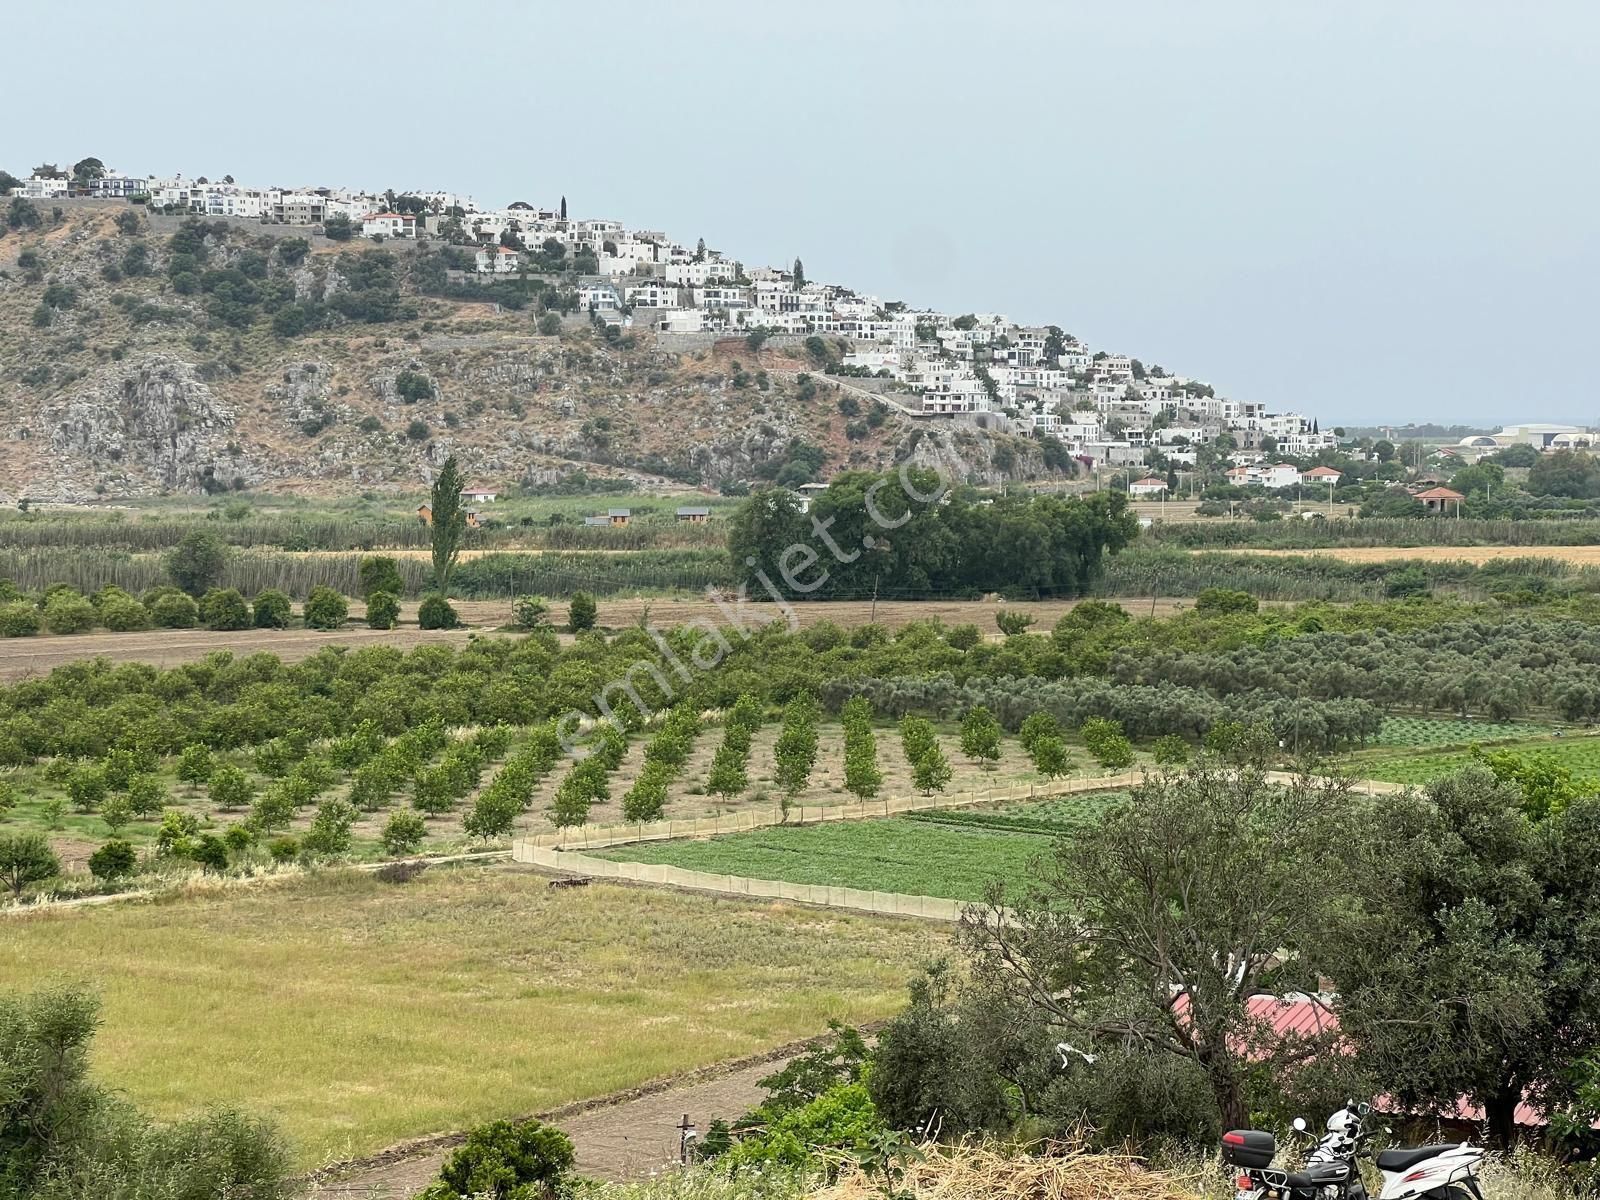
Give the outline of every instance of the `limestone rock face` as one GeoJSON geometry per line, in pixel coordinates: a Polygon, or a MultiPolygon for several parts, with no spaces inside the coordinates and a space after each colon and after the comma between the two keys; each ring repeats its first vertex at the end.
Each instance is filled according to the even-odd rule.
{"type": "Polygon", "coordinates": [[[95,484],[131,478],[154,482],[166,490],[199,490],[207,479],[223,470],[237,417],[234,407],[217,397],[191,364],[160,353],[132,361],[109,364],[43,411],[42,423],[63,466],[80,464],[79,471],[65,470],[58,481],[65,499],[92,494],[95,484]]]}

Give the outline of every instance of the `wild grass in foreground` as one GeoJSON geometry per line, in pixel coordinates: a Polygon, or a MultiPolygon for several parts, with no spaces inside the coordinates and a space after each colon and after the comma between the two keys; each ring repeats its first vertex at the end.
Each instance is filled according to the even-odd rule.
{"type": "Polygon", "coordinates": [[[609,886],[551,890],[542,877],[509,870],[436,868],[401,886],[352,871],[333,871],[228,893],[5,918],[0,988],[22,990],[56,976],[88,982],[104,996],[104,1025],[95,1049],[95,1074],[161,1118],[215,1103],[240,1105],[282,1124],[303,1167],[371,1152],[407,1137],[545,1109],[815,1034],[832,1018],[861,1022],[896,1012],[915,963],[933,954],[938,931],[908,923],[609,886]]]}

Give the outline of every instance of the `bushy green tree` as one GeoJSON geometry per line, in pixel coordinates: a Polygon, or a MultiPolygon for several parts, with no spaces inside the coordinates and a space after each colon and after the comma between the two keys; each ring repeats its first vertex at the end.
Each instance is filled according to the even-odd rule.
{"type": "Polygon", "coordinates": [[[366,619],[370,628],[384,630],[393,630],[399,622],[400,606],[395,594],[380,590],[368,594],[366,604],[366,619]]]}
{"type": "Polygon", "coordinates": [[[817,704],[809,694],[802,694],[792,699],[785,709],[782,727],[774,746],[776,783],[791,796],[796,795],[806,787],[814,768],[818,749],[817,704]]]}
{"type": "Polygon", "coordinates": [[[304,619],[307,627],[322,630],[334,630],[342,627],[348,617],[348,604],[344,596],[330,587],[318,586],[313,588],[304,605],[304,619]]]}
{"type": "Polygon", "coordinates": [[[725,740],[715,753],[708,773],[706,785],[708,791],[721,797],[725,804],[730,802],[747,789],[749,784],[747,770],[748,748],[741,750],[725,740]]]}
{"type": "Polygon", "coordinates": [[[20,899],[23,892],[29,885],[51,879],[61,873],[61,863],[42,834],[27,832],[23,833],[0,834],[0,885],[9,889],[14,898],[20,899]]]}
{"type": "Polygon", "coordinates": [[[129,782],[127,788],[127,796],[130,808],[134,816],[142,818],[152,816],[161,811],[170,800],[166,787],[155,774],[137,774],[129,782]]]}
{"type": "Polygon", "coordinates": [[[386,555],[366,555],[359,561],[358,572],[362,597],[369,599],[374,593],[383,592],[396,596],[404,594],[405,587],[396,558],[386,555]]]}
{"type": "Polygon", "coordinates": [[[351,845],[351,832],[358,814],[354,806],[345,800],[331,799],[320,804],[302,841],[303,848],[310,854],[327,857],[335,857],[349,853],[351,845]]]}
{"type": "Polygon", "coordinates": [[[530,631],[544,626],[548,622],[549,606],[543,597],[532,595],[521,595],[513,603],[513,623],[518,629],[530,631]]]}
{"type": "Polygon", "coordinates": [[[1168,734],[1157,739],[1151,748],[1155,762],[1162,767],[1181,766],[1188,762],[1190,755],[1189,745],[1180,735],[1168,734]]]}
{"type": "Polygon", "coordinates": [[[133,846],[128,841],[113,839],[104,843],[91,854],[87,862],[88,869],[96,879],[113,880],[133,874],[137,867],[137,856],[133,846]]]}
{"type": "Polygon", "coordinates": [[[427,833],[425,821],[421,814],[412,809],[401,808],[392,813],[385,825],[381,835],[381,842],[387,852],[396,856],[412,855],[421,844],[427,833]]]}
{"type": "Polygon", "coordinates": [[[1494,1141],[1508,1147],[1517,1137],[1516,1108],[1531,1094],[1558,1112],[1575,1100],[1573,1063],[1600,1040],[1600,798],[1585,794],[1558,808],[1529,809],[1516,781],[1474,766],[1372,806],[1351,887],[1350,917],[1321,960],[1340,992],[1340,1026],[1381,1088],[1407,1110],[1454,1112],[1462,1095],[1482,1106],[1494,1141]]]}
{"type": "Polygon", "coordinates": [[[217,584],[229,554],[228,546],[215,534],[207,530],[195,529],[186,534],[165,559],[165,569],[175,585],[191,596],[198,597],[217,584]]]}
{"type": "Polygon", "coordinates": [[[597,620],[597,606],[593,597],[586,592],[575,592],[569,601],[568,632],[577,633],[595,628],[597,620]]]}
{"type": "Polygon", "coordinates": [[[1058,736],[1045,736],[1036,741],[1030,756],[1036,769],[1047,778],[1054,779],[1068,774],[1071,769],[1071,759],[1065,742],[1058,736]]]}
{"type": "Polygon", "coordinates": [[[66,781],[66,793],[79,812],[88,813],[95,811],[105,800],[108,790],[107,772],[102,764],[88,764],[75,768],[66,781]]]}
{"type": "Polygon", "coordinates": [[[1024,633],[1034,624],[1036,619],[1033,615],[1013,609],[1000,609],[996,614],[996,624],[1001,633],[1008,637],[1018,636],[1024,633]]]}
{"type": "Polygon", "coordinates": [[[591,805],[608,800],[610,795],[605,764],[598,755],[593,754],[574,764],[557,788],[551,810],[554,823],[560,828],[585,824],[591,805]]]}
{"type": "Polygon", "coordinates": [[[266,589],[256,595],[253,606],[253,621],[256,628],[285,629],[292,618],[292,602],[287,594],[277,589],[266,589]]]}
{"type": "Polygon", "coordinates": [[[162,594],[149,606],[153,622],[158,628],[181,629],[193,628],[198,622],[198,605],[192,597],[181,592],[162,594]]]}
{"type": "Polygon", "coordinates": [[[674,768],[658,759],[646,762],[635,782],[623,796],[622,806],[624,819],[631,822],[645,822],[659,820],[663,814],[670,782],[674,775],[674,768]]]}
{"type": "Polygon", "coordinates": [[[926,795],[944,791],[953,777],[952,769],[942,751],[935,747],[932,751],[925,753],[912,764],[912,773],[913,785],[916,789],[926,795]]]}
{"type": "Polygon", "coordinates": [[[0,636],[11,637],[23,637],[37,634],[41,625],[39,610],[31,603],[20,601],[14,601],[0,605],[0,636]]]}
{"type": "Polygon", "coordinates": [[[205,627],[212,630],[225,631],[243,630],[251,627],[251,617],[249,605],[236,589],[211,588],[199,601],[199,616],[205,627]]]}
{"type": "Polygon", "coordinates": [[[111,632],[133,632],[149,628],[151,621],[149,610],[133,596],[120,589],[104,589],[96,599],[100,622],[111,632]]]}
{"type": "Polygon", "coordinates": [[[251,807],[250,823],[264,835],[288,828],[294,818],[296,806],[289,788],[281,784],[269,787],[256,798],[251,807]]]}
{"type": "Polygon", "coordinates": [[[423,629],[456,629],[460,623],[458,613],[442,593],[430,593],[421,600],[418,617],[419,627],[423,629]]]}
{"type": "Polygon", "coordinates": [[[999,761],[1000,753],[1001,727],[987,708],[978,704],[969,710],[962,720],[960,740],[962,753],[968,758],[989,768],[999,761]]]}
{"type": "Polygon", "coordinates": [[[254,788],[248,775],[238,767],[225,765],[216,768],[208,778],[208,797],[211,803],[221,810],[228,811],[249,807],[254,796],[254,788]]]}
{"type": "Polygon", "coordinates": [[[1095,717],[1083,723],[1080,733],[1086,746],[1102,767],[1111,770],[1125,769],[1134,763],[1134,754],[1132,746],[1118,722],[1105,718],[1095,717]]]}
{"type": "Polygon", "coordinates": [[[424,1190],[417,1200],[537,1200],[542,1197],[560,1197],[568,1194],[568,1179],[576,1158],[571,1141],[556,1127],[532,1119],[521,1122],[496,1121],[470,1129],[464,1144],[446,1158],[437,1181],[424,1190]]]}
{"type": "Polygon", "coordinates": [[[99,815],[113,837],[117,836],[123,827],[130,823],[134,816],[131,805],[126,795],[114,794],[107,797],[101,806],[99,815]]]}
{"type": "Polygon", "coordinates": [[[76,634],[92,627],[99,618],[91,602],[82,596],[68,589],[55,592],[44,605],[43,618],[45,627],[53,634],[76,634]]]}
{"type": "Polygon", "coordinates": [[[209,780],[215,768],[214,758],[211,749],[202,742],[192,742],[184,746],[180,754],[175,776],[181,781],[194,786],[209,780]]]}

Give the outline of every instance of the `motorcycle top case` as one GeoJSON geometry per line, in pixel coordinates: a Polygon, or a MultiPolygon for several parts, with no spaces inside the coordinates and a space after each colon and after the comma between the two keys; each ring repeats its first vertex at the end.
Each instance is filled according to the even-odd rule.
{"type": "Polygon", "coordinates": [[[1273,1133],[1251,1130],[1237,1130],[1224,1133],[1222,1141],[1223,1161],[1231,1166],[1249,1168],[1261,1168],[1269,1166],[1277,1150],[1273,1133]]]}

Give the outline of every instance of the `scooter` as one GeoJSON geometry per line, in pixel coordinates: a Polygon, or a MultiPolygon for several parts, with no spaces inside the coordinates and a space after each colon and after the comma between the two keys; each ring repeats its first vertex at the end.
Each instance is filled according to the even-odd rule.
{"type": "MultiPolygon", "coordinates": [[[[1372,1106],[1352,1100],[1329,1117],[1324,1135],[1310,1153],[1301,1172],[1289,1172],[1270,1166],[1276,1147],[1274,1135],[1258,1131],[1231,1131],[1223,1136],[1223,1161],[1242,1169],[1236,1180],[1236,1200],[1262,1200],[1270,1194],[1281,1200],[1367,1200],[1368,1195],[1354,1159],[1369,1153],[1371,1136],[1366,1123],[1372,1106]]],[[[1476,1180],[1485,1151],[1464,1142],[1380,1151],[1374,1159],[1384,1181],[1377,1200],[1408,1200],[1412,1197],[1425,1197],[1429,1200],[1484,1200],[1476,1180]]],[[[1304,1118],[1296,1118],[1292,1125],[1299,1134],[1308,1132],[1304,1118]]]]}
{"type": "Polygon", "coordinates": [[[1435,1200],[1484,1200],[1477,1178],[1486,1152],[1481,1148],[1464,1142],[1380,1151],[1375,1157],[1376,1165],[1384,1177],[1378,1200],[1406,1200],[1410,1197],[1429,1197],[1435,1200]]]}

